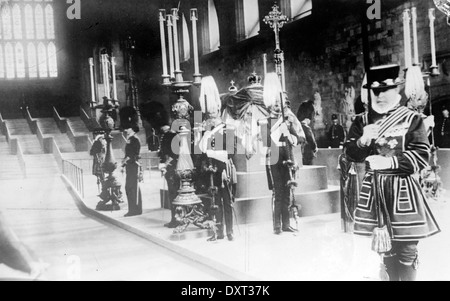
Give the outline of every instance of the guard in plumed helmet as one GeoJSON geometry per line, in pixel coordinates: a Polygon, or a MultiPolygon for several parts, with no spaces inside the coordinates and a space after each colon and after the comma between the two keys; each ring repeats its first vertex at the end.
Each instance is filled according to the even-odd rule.
{"type": "MultiPolygon", "coordinates": [[[[400,90],[404,82],[399,76],[400,67],[396,65],[386,65],[372,68],[368,73],[368,80],[364,88],[369,90],[371,97],[368,113],[357,116],[350,129],[345,148],[347,157],[354,162],[366,162],[366,173],[363,179],[360,195],[355,211],[354,218],[355,222],[354,229],[354,234],[370,236],[381,233],[377,230],[382,225],[387,229],[388,237],[383,238],[392,240],[391,250],[384,250],[382,254],[388,275],[390,280],[397,280],[408,281],[415,280],[418,266],[418,251],[417,247],[419,240],[424,239],[441,231],[428,206],[424,194],[416,176],[419,171],[428,166],[430,148],[425,127],[421,115],[401,105],[401,99],[400,90]]],[[[380,246],[373,243],[373,250],[380,246]]]]}
{"type": "Polygon", "coordinates": [[[236,170],[231,157],[234,153],[234,140],[227,142],[227,127],[220,117],[221,109],[221,99],[216,85],[212,76],[207,76],[202,79],[202,83],[199,101],[206,120],[204,125],[205,131],[202,138],[199,143],[199,147],[205,156],[202,162],[202,171],[208,175],[209,181],[209,186],[208,190],[212,200],[210,211],[210,215],[217,229],[212,237],[207,240],[214,241],[225,238],[225,229],[227,238],[230,242],[234,240],[233,225],[233,205],[237,179],[236,178],[236,170]]]}
{"type": "Polygon", "coordinates": [[[294,157],[293,148],[305,142],[305,136],[300,122],[290,108],[282,89],[280,81],[277,74],[273,73],[267,73],[264,84],[264,102],[266,106],[270,111],[270,117],[265,125],[269,134],[262,139],[267,140],[268,151],[266,167],[269,189],[273,191],[273,226],[274,234],[279,235],[283,232],[297,232],[298,230],[290,225],[290,209],[296,207],[293,189],[296,185],[295,178],[295,172],[298,167],[294,157]]]}

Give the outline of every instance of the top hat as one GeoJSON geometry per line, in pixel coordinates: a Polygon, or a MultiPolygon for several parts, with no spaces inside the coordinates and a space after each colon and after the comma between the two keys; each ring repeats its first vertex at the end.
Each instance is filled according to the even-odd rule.
{"type": "Polygon", "coordinates": [[[391,65],[384,65],[370,68],[368,74],[369,82],[362,87],[368,89],[380,89],[393,88],[404,83],[405,81],[399,77],[400,66],[393,64],[391,65]]]}
{"type": "Polygon", "coordinates": [[[441,109],[441,111],[443,111],[448,110],[446,111],[450,110],[445,106],[444,105],[441,109]]]}

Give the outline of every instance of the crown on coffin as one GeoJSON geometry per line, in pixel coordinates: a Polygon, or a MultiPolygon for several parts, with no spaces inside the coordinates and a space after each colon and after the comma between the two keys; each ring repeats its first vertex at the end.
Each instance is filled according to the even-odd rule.
{"type": "Polygon", "coordinates": [[[251,84],[256,84],[256,83],[260,84],[262,80],[262,79],[259,75],[258,76],[256,72],[253,72],[248,78],[248,82],[251,84]]]}

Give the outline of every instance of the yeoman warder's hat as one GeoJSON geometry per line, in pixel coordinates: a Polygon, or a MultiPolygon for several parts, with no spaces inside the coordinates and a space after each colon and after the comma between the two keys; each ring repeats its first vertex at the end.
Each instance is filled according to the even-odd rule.
{"type": "Polygon", "coordinates": [[[369,89],[380,89],[393,88],[404,83],[405,81],[399,77],[400,66],[393,64],[391,65],[384,65],[371,68],[368,73],[368,77],[370,81],[362,88],[369,89]]]}

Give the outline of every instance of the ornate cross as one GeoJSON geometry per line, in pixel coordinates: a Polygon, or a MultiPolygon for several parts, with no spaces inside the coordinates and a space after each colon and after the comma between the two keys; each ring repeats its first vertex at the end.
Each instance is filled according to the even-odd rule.
{"type": "Polygon", "coordinates": [[[264,17],[263,21],[270,26],[274,30],[275,34],[276,49],[280,49],[279,32],[280,30],[288,20],[288,17],[282,14],[279,10],[278,4],[274,4],[272,8],[272,12],[271,10],[268,15],[264,17]]]}

